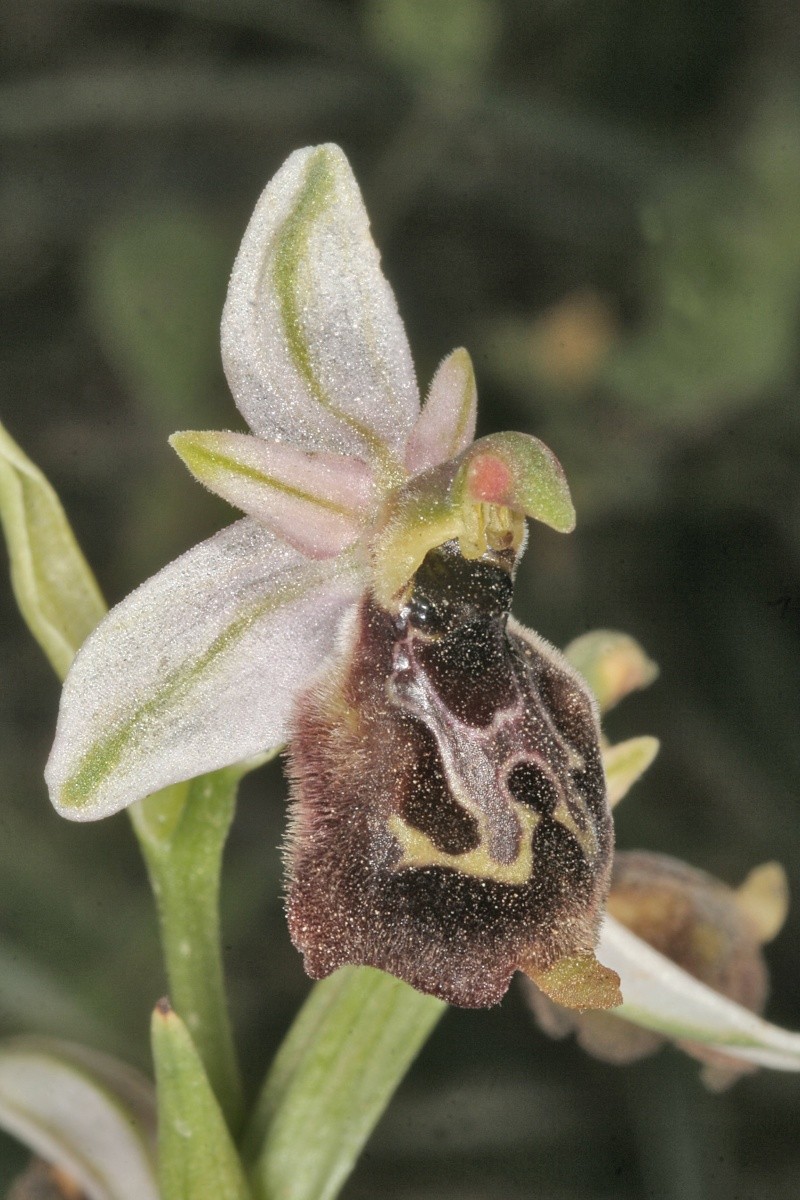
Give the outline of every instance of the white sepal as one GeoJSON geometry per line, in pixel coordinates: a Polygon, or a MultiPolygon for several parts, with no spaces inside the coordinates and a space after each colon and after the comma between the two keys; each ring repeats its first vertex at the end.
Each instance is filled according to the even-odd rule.
{"type": "Polygon", "coordinates": [[[282,542],[251,518],[245,518],[185,553],[144,584],[111,611],[80,650],[64,687],[55,743],[45,772],[52,800],[60,814],[79,821],[104,817],[167,785],[249,758],[285,742],[293,698],[311,679],[331,651],[342,614],[364,588],[362,572],[351,557],[313,562],[282,542]]]}
{"type": "Polygon", "coordinates": [[[358,186],[343,152],[334,145],[303,149],[291,155],[263,192],[246,231],[233,271],[222,321],[222,360],[236,403],[255,434],[311,450],[323,449],[380,461],[391,474],[398,462],[420,406],[409,347],[392,292],[384,277],[358,186]]]}

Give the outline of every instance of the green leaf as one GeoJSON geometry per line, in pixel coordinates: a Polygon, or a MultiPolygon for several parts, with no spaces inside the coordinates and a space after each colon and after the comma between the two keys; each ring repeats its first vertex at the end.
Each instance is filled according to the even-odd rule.
{"type": "Polygon", "coordinates": [[[237,1152],[189,1031],[165,1000],[154,1011],[151,1030],[157,1084],[158,1112],[159,1174],[162,1200],[250,1200],[250,1194],[237,1152]]]}
{"type": "Polygon", "coordinates": [[[269,1073],[244,1144],[245,1160],[252,1164],[252,1181],[256,1196],[265,1200],[332,1200],[343,1185],[370,1134],[416,1054],[447,1007],[442,1002],[419,993],[393,977],[368,968],[346,967],[316,985],[287,1035],[269,1073]]]}
{"type": "Polygon", "coordinates": [[[105,606],[91,571],[79,548],[56,494],[46,479],[0,425],[0,516],[8,544],[13,588],[22,615],[59,677],[63,678],[76,651],[104,614],[105,606]]]}
{"type": "Polygon", "coordinates": [[[67,1170],[91,1200],[159,1200],[155,1172],[155,1110],[152,1085],[125,1064],[92,1050],[55,1039],[15,1038],[0,1044],[0,1125],[48,1161],[67,1170]]]}

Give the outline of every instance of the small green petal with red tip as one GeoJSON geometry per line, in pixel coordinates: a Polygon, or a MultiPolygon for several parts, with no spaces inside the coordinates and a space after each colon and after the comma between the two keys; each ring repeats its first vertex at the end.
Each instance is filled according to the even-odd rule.
{"type": "Polygon", "coordinates": [[[538,520],[562,533],[571,532],[575,526],[575,512],[563,468],[551,450],[537,438],[514,432],[493,434],[478,440],[465,453],[453,486],[454,494],[460,499],[506,507],[529,518],[538,520]]]}
{"type": "Polygon", "coordinates": [[[459,539],[465,557],[478,557],[487,549],[486,531],[496,519],[518,549],[521,543],[523,517],[537,519],[560,532],[570,532],[575,525],[575,514],[563,469],[553,453],[540,440],[523,434],[501,433],[478,440],[456,458],[422,472],[392,494],[383,512],[383,523],[373,542],[374,592],[380,604],[389,605],[415,573],[428,551],[450,539],[459,539]]]}

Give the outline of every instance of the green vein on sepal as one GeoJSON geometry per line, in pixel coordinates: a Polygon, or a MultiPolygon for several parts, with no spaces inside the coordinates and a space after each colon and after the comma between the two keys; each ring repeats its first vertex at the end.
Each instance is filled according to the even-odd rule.
{"type": "Polygon", "coordinates": [[[336,206],[336,173],[340,163],[339,152],[321,145],[309,158],[304,178],[294,205],[277,234],[275,254],[272,266],[272,281],[279,305],[288,349],[294,365],[317,403],[361,438],[384,472],[390,477],[396,476],[397,464],[381,440],[368,425],[340,408],[326,392],[315,370],[311,349],[304,335],[302,317],[304,290],[303,268],[308,258],[309,240],[315,223],[336,206]]]}
{"type": "Polygon", "coordinates": [[[214,448],[212,443],[215,433],[180,432],[172,435],[169,439],[170,444],[194,476],[212,491],[218,492],[217,479],[240,478],[339,515],[351,518],[354,510],[344,505],[299,488],[214,448]]]}
{"type": "Polygon", "coordinates": [[[294,586],[287,584],[274,593],[262,598],[237,616],[226,629],[216,636],[204,652],[193,661],[184,663],[166,676],[155,694],[135,707],[113,731],[98,739],[84,755],[76,770],[65,781],[58,798],[60,812],[82,809],[90,804],[94,793],[117,767],[135,738],[135,732],[141,723],[161,716],[172,704],[185,696],[199,676],[213,668],[215,662],[241,639],[254,622],[279,608],[294,602],[317,584],[331,578],[331,564],[326,564],[316,571],[307,573],[294,586]]]}

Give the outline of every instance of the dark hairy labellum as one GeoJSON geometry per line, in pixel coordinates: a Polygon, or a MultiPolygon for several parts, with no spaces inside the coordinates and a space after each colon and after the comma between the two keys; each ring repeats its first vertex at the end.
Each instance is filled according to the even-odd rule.
{"type": "Polygon", "coordinates": [[[585,686],[555,649],[511,620],[513,552],[491,551],[479,559],[466,559],[451,541],[429,552],[393,614],[365,597],[355,615],[346,650],[298,703],[289,761],[293,790],[293,816],[288,850],[290,931],[312,977],[321,978],[347,962],[384,968],[422,990],[464,1007],[490,1006],[500,1000],[517,968],[540,980],[566,965],[566,976],[607,986],[611,975],[592,956],[607,886],[613,841],[594,711],[585,686]]]}

